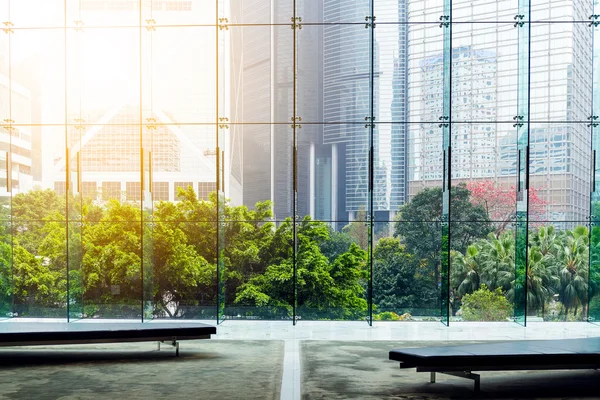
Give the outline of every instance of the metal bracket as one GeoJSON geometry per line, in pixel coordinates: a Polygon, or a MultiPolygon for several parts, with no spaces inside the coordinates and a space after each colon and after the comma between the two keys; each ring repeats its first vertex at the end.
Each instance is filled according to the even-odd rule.
{"type": "Polygon", "coordinates": [[[3,22],[4,28],[1,29],[7,34],[14,33],[14,30],[11,28],[15,25],[11,22],[9,21],[5,21],[3,22]]]}
{"type": "MultiPolygon", "coordinates": [[[[474,382],[474,392],[480,392],[480,374],[475,374],[470,371],[449,371],[445,372],[441,371],[436,371],[442,374],[473,380],[474,382]]],[[[436,372],[430,372],[430,383],[435,383],[436,379],[436,372]]]]}
{"type": "Polygon", "coordinates": [[[291,28],[293,30],[297,29],[301,30],[302,28],[302,23],[301,25],[302,19],[301,17],[291,17],[290,19],[292,23],[291,28]]]}
{"type": "Polygon", "coordinates": [[[366,15],[365,20],[367,23],[365,24],[365,28],[371,28],[369,27],[375,28],[376,26],[375,22],[376,18],[376,16],[367,16],[366,15]]]}
{"type": "Polygon", "coordinates": [[[514,20],[516,21],[513,26],[516,27],[523,27],[525,23],[523,14],[518,14],[514,16],[514,20]]]}
{"type": "Polygon", "coordinates": [[[524,120],[524,116],[518,115],[513,117],[513,120],[518,121],[512,126],[515,127],[519,128],[522,127],[524,125],[522,121],[524,120]]]}
{"type": "MultiPolygon", "coordinates": [[[[179,342],[175,339],[174,338],[171,342],[167,342],[170,346],[175,347],[176,353],[175,353],[177,358],[179,355],[179,342]]],[[[161,343],[167,343],[164,341],[158,341],[158,351],[162,350],[161,349],[161,343]]]]}
{"type": "Polygon", "coordinates": [[[146,128],[150,130],[155,130],[157,127],[156,122],[157,122],[156,118],[146,118],[147,121],[146,128]]]}
{"type": "Polygon", "coordinates": [[[219,26],[218,24],[219,30],[228,30],[229,28],[227,24],[229,23],[228,18],[219,18],[218,20],[219,22],[219,26]]]}
{"type": "Polygon", "coordinates": [[[75,26],[74,28],[75,32],[83,32],[84,28],[83,29],[84,25],[83,21],[79,20],[75,20],[74,22],[75,26]]]}
{"type": "Polygon", "coordinates": [[[449,122],[448,124],[449,119],[449,116],[441,116],[440,115],[439,120],[443,122],[439,124],[440,129],[441,128],[445,128],[449,127],[449,122]]]}
{"type": "Polygon", "coordinates": [[[219,117],[219,129],[229,129],[229,123],[228,125],[229,120],[228,117],[219,117]]]}
{"type": "Polygon", "coordinates": [[[291,119],[290,120],[294,123],[290,125],[292,129],[302,129],[302,125],[297,123],[302,121],[302,117],[296,116],[298,117],[291,117],[291,119]]]}
{"type": "Polygon", "coordinates": [[[146,27],[147,31],[156,31],[156,26],[155,28],[156,21],[153,19],[146,19],[147,26],[146,27]]]}
{"type": "Polygon", "coordinates": [[[439,27],[449,27],[450,25],[450,21],[449,23],[450,16],[448,15],[443,15],[439,17],[440,22],[439,27]]]}
{"type": "Polygon", "coordinates": [[[599,117],[595,115],[591,115],[593,116],[588,116],[590,117],[586,118],[592,122],[586,126],[590,127],[594,127],[594,128],[598,126],[598,122],[595,121],[597,121],[599,117]]]}
{"type": "Polygon", "coordinates": [[[368,116],[364,118],[367,123],[365,124],[365,128],[375,128],[375,117],[372,117],[368,116]]]}
{"type": "Polygon", "coordinates": [[[600,15],[598,14],[593,14],[592,16],[591,14],[589,18],[591,21],[588,26],[593,27],[597,27],[600,23],[598,20],[600,17],[600,15]]]}

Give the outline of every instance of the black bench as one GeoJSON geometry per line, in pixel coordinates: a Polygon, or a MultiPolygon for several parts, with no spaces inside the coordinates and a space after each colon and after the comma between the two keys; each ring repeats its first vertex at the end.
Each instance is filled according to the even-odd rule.
{"type": "Polygon", "coordinates": [[[160,350],[160,343],[168,343],[176,348],[176,355],[179,356],[179,340],[210,339],[211,335],[216,333],[216,328],[210,325],[198,323],[183,323],[165,322],[143,323],[117,323],[96,321],[67,323],[57,322],[17,322],[9,321],[0,323],[0,346],[60,345],[65,344],[82,344],[157,341],[160,350]]]}
{"type": "Polygon", "coordinates": [[[389,352],[389,360],[400,361],[400,369],[415,368],[417,372],[430,372],[430,382],[435,383],[435,374],[439,373],[466,378],[474,380],[474,391],[480,391],[480,376],[472,371],[532,370],[587,369],[600,369],[600,338],[521,341],[475,344],[455,346],[444,346],[420,348],[394,349],[389,352]]]}

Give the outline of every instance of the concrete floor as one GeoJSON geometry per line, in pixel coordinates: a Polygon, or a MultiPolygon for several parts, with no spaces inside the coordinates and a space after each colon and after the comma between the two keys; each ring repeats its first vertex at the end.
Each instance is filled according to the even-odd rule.
{"type": "MultiPolygon", "coordinates": [[[[285,340],[285,352],[281,396],[281,400],[300,400],[300,367],[299,340],[339,340],[356,341],[360,340],[373,341],[381,340],[404,341],[418,340],[423,341],[490,340],[528,340],[600,337],[600,325],[584,322],[531,322],[525,327],[509,322],[453,322],[448,328],[439,322],[392,322],[376,321],[372,327],[365,322],[319,321],[301,321],[295,327],[288,321],[250,321],[228,320],[217,326],[217,334],[212,338],[224,340],[285,340]]],[[[112,320],[85,320],[72,323],[110,323],[112,320]]],[[[2,324],[22,320],[19,318],[0,322],[2,324]]],[[[193,321],[215,325],[216,321],[193,321]]],[[[161,324],[162,320],[156,320],[149,323],[161,324]]],[[[124,319],[112,321],[122,323],[124,319]]]]}

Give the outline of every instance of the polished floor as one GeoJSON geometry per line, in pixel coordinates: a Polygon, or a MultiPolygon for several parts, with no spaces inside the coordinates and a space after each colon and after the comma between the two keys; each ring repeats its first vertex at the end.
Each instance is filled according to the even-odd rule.
{"type": "MultiPolygon", "coordinates": [[[[600,337],[600,325],[582,322],[530,322],[526,328],[515,323],[505,322],[491,322],[487,323],[471,322],[456,322],[447,327],[438,322],[376,322],[370,327],[366,322],[302,321],[295,326],[285,321],[240,321],[228,320],[218,326],[214,339],[229,340],[283,340],[285,344],[285,354],[282,381],[281,399],[300,400],[300,364],[299,343],[303,340],[375,341],[382,340],[405,341],[450,341],[473,340],[532,340],[595,337],[600,337]]],[[[74,322],[74,324],[126,322],[122,320],[87,320],[74,322]]],[[[0,332],[3,324],[18,323],[20,319],[0,321],[0,332]]],[[[215,325],[216,321],[193,321],[215,325]]],[[[149,322],[153,325],[167,322],[161,320],[149,322]]],[[[49,320],[39,320],[40,324],[49,320]]],[[[187,321],[177,321],[183,325],[187,321]]]]}

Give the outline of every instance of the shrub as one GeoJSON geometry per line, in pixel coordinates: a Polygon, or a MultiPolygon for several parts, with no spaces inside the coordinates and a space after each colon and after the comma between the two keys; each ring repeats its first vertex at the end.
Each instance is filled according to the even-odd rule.
{"type": "Polygon", "coordinates": [[[462,316],[465,321],[505,321],[510,317],[512,309],[510,304],[499,287],[495,291],[491,291],[483,284],[480,288],[471,294],[464,295],[462,299],[462,316]]]}
{"type": "Polygon", "coordinates": [[[373,315],[374,320],[387,321],[396,321],[401,320],[401,318],[397,313],[393,312],[386,311],[381,313],[373,315]]]}

